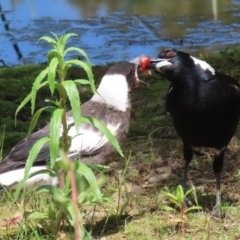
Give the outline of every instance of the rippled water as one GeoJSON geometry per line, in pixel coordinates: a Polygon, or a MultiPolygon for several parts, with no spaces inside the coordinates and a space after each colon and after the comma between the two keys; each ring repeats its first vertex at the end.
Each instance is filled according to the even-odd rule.
{"type": "Polygon", "coordinates": [[[155,57],[160,50],[167,47],[179,48],[187,51],[210,52],[215,52],[238,44],[240,37],[240,0],[231,1],[223,0],[204,1],[192,0],[150,0],[146,1],[138,0],[124,0],[118,1],[104,0],[13,0],[0,0],[1,11],[0,40],[0,58],[8,65],[42,62],[46,61],[46,56],[49,46],[43,42],[36,43],[41,36],[48,35],[52,31],[60,35],[67,32],[77,33],[78,37],[72,39],[69,44],[83,48],[90,57],[91,61],[96,64],[103,64],[114,61],[129,60],[142,53],[155,57]]]}

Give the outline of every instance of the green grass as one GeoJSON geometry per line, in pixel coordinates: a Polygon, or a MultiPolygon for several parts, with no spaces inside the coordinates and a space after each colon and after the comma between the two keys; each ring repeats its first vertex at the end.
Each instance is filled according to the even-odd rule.
{"type": "MultiPolygon", "coordinates": [[[[215,203],[215,179],[212,170],[212,161],[213,151],[206,149],[203,156],[195,156],[190,166],[189,178],[196,188],[199,205],[203,208],[202,212],[185,214],[185,232],[182,233],[179,221],[179,215],[161,210],[161,206],[170,204],[160,191],[165,185],[174,190],[181,180],[183,167],[182,144],[172,127],[171,118],[165,114],[164,103],[169,84],[166,80],[160,79],[154,75],[141,78],[150,84],[149,88],[138,88],[133,91],[133,105],[131,125],[127,140],[123,148],[127,159],[116,158],[118,168],[104,172],[108,180],[102,190],[107,196],[112,198],[113,202],[98,206],[86,205],[84,220],[88,230],[92,230],[93,236],[100,236],[108,240],[123,239],[133,240],[164,239],[202,239],[210,240],[225,239],[240,239],[240,190],[240,180],[237,174],[240,168],[240,152],[239,148],[240,128],[227,150],[224,169],[221,177],[222,181],[223,205],[227,215],[222,219],[217,219],[211,216],[211,210],[215,203]],[[168,166],[177,178],[154,184],[149,183],[148,179],[155,174],[157,169],[164,166],[168,166]],[[127,187],[119,186],[119,170],[125,169],[125,173],[120,182],[127,187]],[[134,190],[131,195],[131,183],[134,190]],[[121,189],[120,194],[117,189],[121,189]]],[[[0,106],[5,106],[4,111],[0,111],[0,133],[2,134],[5,126],[3,155],[6,155],[15,144],[26,135],[31,117],[28,107],[19,113],[17,126],[14,125],[14,112],[24,96],[28,93],[35,77],[46,66],[36,65],[26,66],[0,69],[0,106]]],[[[25,190],[15,205],[11,199],[12,191],[0,196],[0,239],[53,239],[48,233],[48,227],[52,227],[50,223],[44,225],[41,221],[37,219],[30,221],[21,220],[6,227],[6,221],[13,220],[13,216],[18,213],[28,212],[37,209],[45,211],[52,200],[31,190],[25,190]]],[[[239,79],[240,79],[240,52],[238,48],[230,51],[224,51],[217,57],[205,56],[203,57],[217,69],[239,79]]],[[[98,84],[105,71],[110,67],[109,66],[97,66],[92,69],[98,84]]],[[[46,104],[43,100],[49,93],[47,89],[40,92],[37,101],[37,109],[46,104]]],[[[71,69],[68,77],[73,79],[85,77],[80,69],[71,69]]],[[[83,102],[88,100],[91,96],[91,92],[87,89],[80,89],[84,94],[83,102]]],[[[43,116],[37,129],[46,123],[47,115],[43,116]]],[[[64,233],[72,229],[62,229],[64,233]]]]}

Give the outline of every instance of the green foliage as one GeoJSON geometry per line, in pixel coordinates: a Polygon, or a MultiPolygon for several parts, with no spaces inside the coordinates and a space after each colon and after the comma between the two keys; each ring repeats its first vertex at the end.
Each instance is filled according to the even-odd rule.
{"type": "MultiPolygon", "coordinates": [[[[33,130],[39,119],[42,113],[46,111],[51,113],[50,126],[50,134],[40,139],[35,143],[30,151],[26,164],[24,178],[18,185],[13,198],[17,200],[21,189],[27,179],[38,174],[44,173],[59,179],[59,187],[50,185],[42,186],[37,189],[40,193],[46,193],[50,195],[54,203],[49,205],[47,213],[36,210],[26,215],[26,219],[38,218],[49,221],[54,224],[54,229],[50,230],[50,234],[57,237],[64,224],[74,227],[75,239],[89,239],[89,234],[85,232],[81,212],[81,206],[86,203],[94,204],[104,202],[99,187],[103,182],[103,180],[97,180],[90,168],[84,164],[76,161],[73,161],[67,157],[70,145],[68,132],[71,127],[75,127],[78,134],[81,123],[91,124],[100,130],[109,140],[119,153],[123,156],[122,151],[118,143],[110,131],[98,120],[92,117],[85,117],[81,116],[80,101],[79,93],[77,87],[82,84],[88,84],[93,92],[96,92],[93,76],[90,63],[86,53],[82,49],[71,47],[65,50],[65,45],[69,37],[77,35],[69,33],[60,37],[53,33],[54,38],[46,36],[40,38],[40,40],[45,40],[54,48],[48,52],[48,66],[40,72],[33,83],[31,91],[20,104],[16,110],[15,117],[29,102],[31,106],[31,112],[33,115],[29,130],[29,134],[33,130]],[[29,175],[30,170],[41,149],[45,144],[49,144],[50,150],[49,169],[39,171],[29,175]],[[60,99],[48,100],[53,106],[45,106],[35,112],[37,94],[40,89],[47,87],[53,97],[56,91],[60,99]],[[65,79],[68,71],[73,65],[83,68],[86,73],[88,79],[79,79],[75,81],[65,79]],[[81,54],[86,60],[86,62],[78,60],[65,60],[65,55],[70,51],[76,51],[81,54]],[[72,110],[73,122],[70,126],[68,126],[66,114],[67,110],[67,101],[69,101],[72,110]]],[[[45,221],[44,225],[47,225],[45,221]]]]}
{"type": "Polygon", "coordinates": [[[218,57],[214,56],[201,56],[202,58],[210,64],[219,72],[221,72],[231,76],[237,79],[239,79],[240,77],[240,70],[239,66],[240,62],[240,47],[238,46],[234,48],[227,48],[221,51],[218,57]]]}
{"type": "MultiPolygon", "coordinates": [[[[37,72],[41,71],[45,65],[26,65],[24,66],[17,66],[9,68],[4,68],[0,69],[0,86],[1,84],[0,93],[0,131],[1,133],[5,127],[6,129],[4,141],[3,157],[7,155],[12,147],[23,138],[26,137],[27,130],[30,123],[31,116],[28,105],[25,106],[18,115],[17,127],[14,122],[14,118],[15,112],[19,104],[25,97],[28,93],[31,88],[33,83],[33,79],[37,76],[37,72]]],[[[40,107],[47,106],[43,99],[50,94],[46,87],[40,90],[38,94],[38,100],[36,103],[36,108],[39,109],[40,107]]],[[[36,127],[41,127],[46,124],[46,118],[47,114],[43,113],[42,117],[38,123],[36,127]]]]}
{"type": "MultiPolygon", "coordinates": [[[[185,214],[190,211],[203,209],[199,206],[185,207],[183,205],[185,198],[187,198],[188,195],[192,194],[196,197],[196,194],[194,194],[195,190],[194,188],[189,189],[185,194],[182,185],[178,185],[176,189],[176,190],[175,194],[170,192],[169,188],[166,185],[164,188],[162,192],[163,192],[164,196],[166,196],[169,200],[172,203],[177,207],[182,214],[185,214]]],[[[168,206],[163,206],[162,208],[163,210],[172,211],[177,211],[173,208],[168,206]]],[[[198,198],[194,198],[194,199],[197,204],[197,199],[198,198]]]]}
{"type": "MultiPolygon", "coordinates": [[[[37,118],[35,124],[32,129],[28,128],[31,123],[32,116],[29,110],[30,102],[18,113],[17,122],[17,126],[14,120],[15,112],[22,100],[30,93],[34,81],[41,71],[46,68],[47,64],[41,64],[37,65],[27,65],[4,68],[0,68],[0,109],[1,107],[0,116],[0,133],[6,127],[4,142],[3,157],[7,155],[13,146],[26,136],[27,132],[32,132],[32,130],[42,128],[49,120],[49,116],[52,112],[51,108],[55,106],[49,106],[50,102],[54,105],[57,98],[59,97],[57,91],[52,97],[48,86],[42,87],[38,92],[36,97],[35,108],[36,110],[46,107],[46,110],[41,111],[40,118],[37,118]]],[[[81,102],[85,102],[92,97],[92,92],[88,80],[84,79],[88,76],[83,69],[73,65],[68,71],[66,79],[73,79],[77,86],[78,90],[81,94],[81,102]]],[[[93,66],[95,80],[97,84],[109,67],[110,66],[93,66]]],[[[66,104],[70,106],[68,99],[66,104]]]]}
{"type": "MultiPolygon", "coordinates": [[[[176,188],[176,190],[175,194],[170,192],[169,188],[166,185],[164,188],[162,192],[165,197],[178,208],[180,216],[181,228],[182,232],[186,231],[185,230],[184,219],[184,215],[188,212],[202,209],[202,207],[198,206],[197,198],[196,197],[195,188],[193,188],[189,189],[185,194],[182,185],[178,185],[176,188]],[[187,207],[185,203],[186,199],[190,194],[192,194],[196,203],[197,203],[197,206],[195,206],[187,207]]],[[[161,209],[168,211],[176,211],[175,208],[165,205],[161,207],[163,208],[161,209]]]]}

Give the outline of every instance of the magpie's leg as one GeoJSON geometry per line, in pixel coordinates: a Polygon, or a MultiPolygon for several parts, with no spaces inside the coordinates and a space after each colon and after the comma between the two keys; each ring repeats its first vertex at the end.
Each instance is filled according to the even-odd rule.
{"type": "MultiPolygon", "coordinates": [[[[183,155],[185,160],[184,171],[183,184],[183,188],[184,192],[186,192],[187,178],[188,171],[189,165],[193,157],[193,148],[189,145],[185,143],[183,143],[183,155]]],[[[192,204],[190,200],[186,198],[185,199],[183,204],[185,205],[189,205],[191,206],[192,204]]]]}
{"type": "Polygon", "coordinates": [[[225,146],[215,155],[213,165],[213,170],[215,175],[216,181],[216,204],[213,210],[213,215],[218,217],[222,217],[221,208],[220,210],[221,204],[221,197],[220,184],[221,186],[220,179],[220,175],[223,168],[224,156],[226,148],[226,146],[225,146]]]}

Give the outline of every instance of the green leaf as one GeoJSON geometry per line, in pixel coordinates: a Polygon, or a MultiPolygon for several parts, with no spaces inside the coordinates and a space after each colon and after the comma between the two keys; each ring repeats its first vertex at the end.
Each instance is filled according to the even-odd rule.
{"type": "Polygon", "coordinates": [[[78,80],[74,80],[74,83],[77,85],[90,85],[90,84],[89,80],[81,79],[76,79],[78,80]]]}
{"type": "Polygon", "coordinates": [[[56,48],[57,48],[59,57],[60,57],[59,60],[60,58],[63,59],[59,62],[62,62],[64,59],[64,50],[65,46],[64,37],[66,35],[61,35],[58,40],[58,44],[56,48]]]}
{"type": "Polygon", "coordinates": [[[77,36],[77,34],[73,33],[67,33],[69,34],[62,35],[59,40],[59,45],[61,53],[62,58],[63,57],[65,56],[65,52],[64,50],[66,43],[69,38],[73,36],[77,36]]]}
{"type": "Polygon", "coordinates": [[[28,135],[32,132],[39,118],[43,111],[47,111],[51,112],[50,110],[54,111],[52,110],[56,109],[56,107],[50,106],[46,106],[48,107],[44,107],[40,109],[36,112],[35,113],[31,121],[28,132],[28,135]]]}
{"type": "Polygon", "coordinates": [[[185,194],[185,197],[189,195],[193,190],[191,187],[185,194]]]}
{"type": "Polygon", "coordinates": [[[48,83],[48,81],[45,81],[39,84],[39,89],[38,90],[43,87],[47,85],[48,83]]]}
{"type": "Polygon", "coordinates": [[[78,197],[78,203],[81,205],[87,202],[88,201],[88,197],[89,193],[88,191],[81,191],[78,197]]]}
{"type": "MultiPolygon", "coordinates": [[[[193,185],[191,189],[193,190],[191,192],[194,200],[196,204],[194,204],[198,206],[198,200],[195,187],[193,185]]],[[[184,195],[187,196],[188,192],[184,195]]],[[[190,194],[190,193],[189,192],[189,194],[190,194]]]]}
{"type": "Polygon", "coordinates": [[[67,216],[70,223],[74,228],[75,222],[76,221],[80,222],[79,223],[79,229],[75,229],[76,232],[77,230],[80,237],[80,239],[86,239],[84,238],[85,232],[85,230],[83,226],[83,219],[81,214],[79,210],[77,210],[77,213],[75,210],[73,206],[73,203],[72,202],[68,202],[70,203],[66,205],[66,207],[68,212],[67,216]]]}
{"type": "Polygon", "coordinates": [[[33,177],[40,174],[47,174],[51,177],[57,177],[57,175],[53,170],[49,169],[43,169],[38,171],[37,171],[30,174],[29,173],[29,178],[33,177]]]}
{"type": "Polygon", "coordinates": [[[67,75],[69,68],[73,67],[69,64],[69,65],[64,66],[63,73],[63,78],[65,79],[67,75]]]}
{"type": "Polygon", "coordinates": [[[163,192],[163,193],[166,197],[175,201],[177,201],[178,200],[176,196],[174,194],[167,192],[163,192]]]}
{"type": "Polygon", "coordinates": [[[182,201],[178,199],[175,195],[169,192],[166,192],[170,190],[169,189],[165,187],[162,192],[163,192],[163,193],[169,200],[171,202],[177,206],[180,207],[182,206],[182,201]]]}
{"type": "Polygon", "coordinates": [[[80,101],[79,94],[78,90],[74,82],[70,80],[67,80],[62,83],[62,84],[65,90],[70,101],[72,111],[74,122],[76,129],[77,134],[79,131],[81,121],[81,110],[80,105],[81,105],[80,101]]]}
{"type": "Polygon", "coordinates": [[[62,119],[62,117],[64,113],[64,109],[59,109],[61,108],[54,110],[50,123],[50,166],[52,169],[54,165],[58,155],[59,149],[59,145],[61,133],[62,119]]]}
{"type": "Polygon", "coordinates": [[[106,136],[109,141],[122,157],[124,157],[124,155],[119,144],[116,139],[110,131],[102,122],[95,118],[91,117],[81,117],[81,121],[82,123],[86,123],[90,124],[94,126],[98,129],[106,136]]]}
{"type": "Polygon", "coordinates": [[[48,81],[50,90],[52,95],[53,95],[55,86],[55,76],[57,67],[59,63],[57,58],[55,57],[56,58],[52,58],[50,64],[49,62],[48,73],[48,81]]]}
{"type": "Polygon", "coordinates": [[[92,71],[90,66],[84,62],[79,60],[69,60],[64,63],[64,67],[62,68],[65,68],[69,65],[77,64],[75,65],[82,67],[87,74],[90,84],[91,88],[94,93],[96,92],[96,89],[94,83],[94,79],[92,71]]]}
{"type": "Polygon", "coordinates": [[[78,34],[74,33],[68,33],[64,35],[63,34],[64,38],[63,40],[66,42],[63,42],[64,44],[65,45],[67,41],[70,37],[78,36],[78,34]]]}
{"type": "Polygon", "coordinates": [[[64,194],[64,192],[57,187],[56,186],[52,186],[50,189],[51,192],[53,197],[54,201],[56,201],[56,202],[61,204],[61,208],[63,209],[67,209],[67,207],[70,203],[71,205],[71,199],[64,194]]]}
{"type": "Polygon", "coordinates": [[[49,217],[47,213],[43,213],[35,211],[33,212],[24,212],[24,217],[27,219],[45,219],[49,218],[49,217]]]}
{"type": "Polygon", "coordinates": [[[107,170],[111,169],[111,167],[103,165],[91,165],[88,167],[94,171],[100,171],[107,170]]]}
{"type": "Polygon", "coordinates": [[[31,99],[31,91],[24,99],[20,104],[16,110],[15,115],[15,125],[16,123],[16,118],[18,113],[31,99]]]}
{"type": "Polygon", "coordinates": [[[48,57],[48,63],[50,63],[52,59],[56,57],[57,59],[59,55],[57,50],[55,49],[53,49],[49,51],[47,55],[48,57]]]}
{"type": "Polygon", "coordinates": [[[173,208],[165,205],[160,208],[163,210],[168,211],[172,211],[176,212],[177,211],[173,208]]]}
{"type": "Polygon", "coordinates": [[[46,76],[48,72],[48,67],[42,71],[41,72],[37,77],[34,82],[33,85],[32,90],[30,94],[31,94],[31,111],[32,115],[33,115],[35,107],[35,102],[37,91],[42,87],[41,83],[42,81],[46,76]]]}
{"type": "Polygon", "coordinates": [[[86,240],[90,240],[93,239],[92,236],[92,230],[88,232],[87,233],[86,229],[83,228],[83,230],[81,230],[83,235],[84,232],[84,237],[80,239],[86,240]]]}
{"type": "Polygon", "coordinates": [[[64,190],[63,190],[65,195],[66,195],[70,194],[71,190],[71,183],[69,174],[69,170],[68,173],[65,179],[64,186],[64,190]]]}
{"type": "MultiPolygon", "coordinates": [[[[80,176],[84,176],[85,180],[86,179],[90,186],[91,190],[94,194],[100,203],[102,200],[102,198],[100,190],[98,185],[99,185],[95,176],[93,172],[86,164],[79,162],[75,162],[75,169],[77,173],[76,178],[80,176]]],[[[80,197],[81,199],[81,195],[80,193],[80,197]]],[[[80,178],[79,180],[81,180],[80,178]]],[[[82,199],[81,200],[82,202],[82,199]]]]}
{"type": "Polygon", "coordinates": [[[46,85],[47,82],[41,83],[41,82],[45,77],[47,73],[48,69],[47,71],[48,68],[47,68],[44,70],[38,75],[33,84],[31,92],[28,94],[18,107],[15,113],[15,120],[16,122],[16,117],[19,111],[30,101],[31,101],[31,110],[32,116],[34,111],[35,106],[35,102],[37,90],[38,90],[42,87],[46,85]]]}
{"type": "Polygon", "coordinates": [[[46,193],[51,194],[52,193],[51,189],[53,189],[51,188],[56,186],[50,185],[42,185],[38,187],[35,189],[36,192],[41,193],[46,193]]]}
{"type": "Polygon", "coordinates": [[[67,153],[65,153],[61,148],[59,152],[60,158],[62,160],[57,161],[54,167],[56,169],[60,169],[68,173],[65,178],[64,184],[64,188],[63,191],[66,196],[68,196],[71,191],[71,184],[70,173],[69,169],[71,168],[71,164],[73,163],[69,163],[69,159],[68,158],[67,153]]]}
{"type": "Polygon", "coordinates": [[[171,197],[170,199],[169,199],[171,203],[175,204],[177,207],[181,208],[182,206],[182,201],[172,199],[171,197]]]}
{"type": "Polygon", "coordinates": [[[49,137],[44,137],[40,139],[34,144],[29,153],[28,159],[27,159],[24,171],[24,177],[20,183],[17,186],[16,190],[14,194],[14,201],[16,201],[18,197],[20,191],[22,187],[28,178],[28,175],[31,168],[42,147],[47,143],[50,141],[49,137]]]}
{"type": "Polygon", "coordinates": [[[189,207],[185,209],[184,214],[190,211],[196,210],[200,210],[203,208],[199,206],[191,206],[193,207],[189,207]]]}
{"type": "Polygon", "coordinates": [[[58,44],[59,41],[59,37],[58,39],[57,33],[56,35],[55,33],[51,31],[50,33],[54,36],[58,44]]]}
{"type": "Polygon", "coordinates": [[[178,185],[176,191],[176,197],[179,202],[183,202],[184,200],[184,193],[182,185],[178,185]]]}
{"type": "Polygon", "coordinates": [[[33,84],[33,87],[32,87],[34,90],[35,91],[39,90],[41,87],[40,87],[41,85],[40,84],[45,77],[47,76],[48,72],[48,66],[46,69],[42,70],[38,76],[36,78],[33,84]]]}
{"type": "Polygon", "coordinates": [[[7,125],[3,125],[2,133],[0,137],[0,163],[3,159],[2,157],[3,155],[4,141],[6,126],[7,125]]]}
{"type": "Polygon", "coordinates": [[[67,153],[64,153],[63,149],[59,149],[59,156],[54,166],[54,169],[61,169],[67,172],[69,169],[69,165],[67,153]]]}
{"type": "MultiPolygon", "coordinates": [[[[58,41],[56,41],[52,38],[48,36],[44,36],[40,38],[37,43],[42,40],[46,41],[52,45],[52,46],[56,47],[58,43],[56,42],[58,41]]],[[[54,34],[52,34],[56,36],[54,37],[58,37],[54,34]]]]}
{"type": "Polygon", "coordinates": [[[85,51],[79,48],[75,47],[70,47],[66,49],[64,53],[65,56],[68,52],[73,51],[75,51],[79,53],[84,57],[85,57],[90,67],[91,65],[91,64],[89,59],[85,51]]]}

